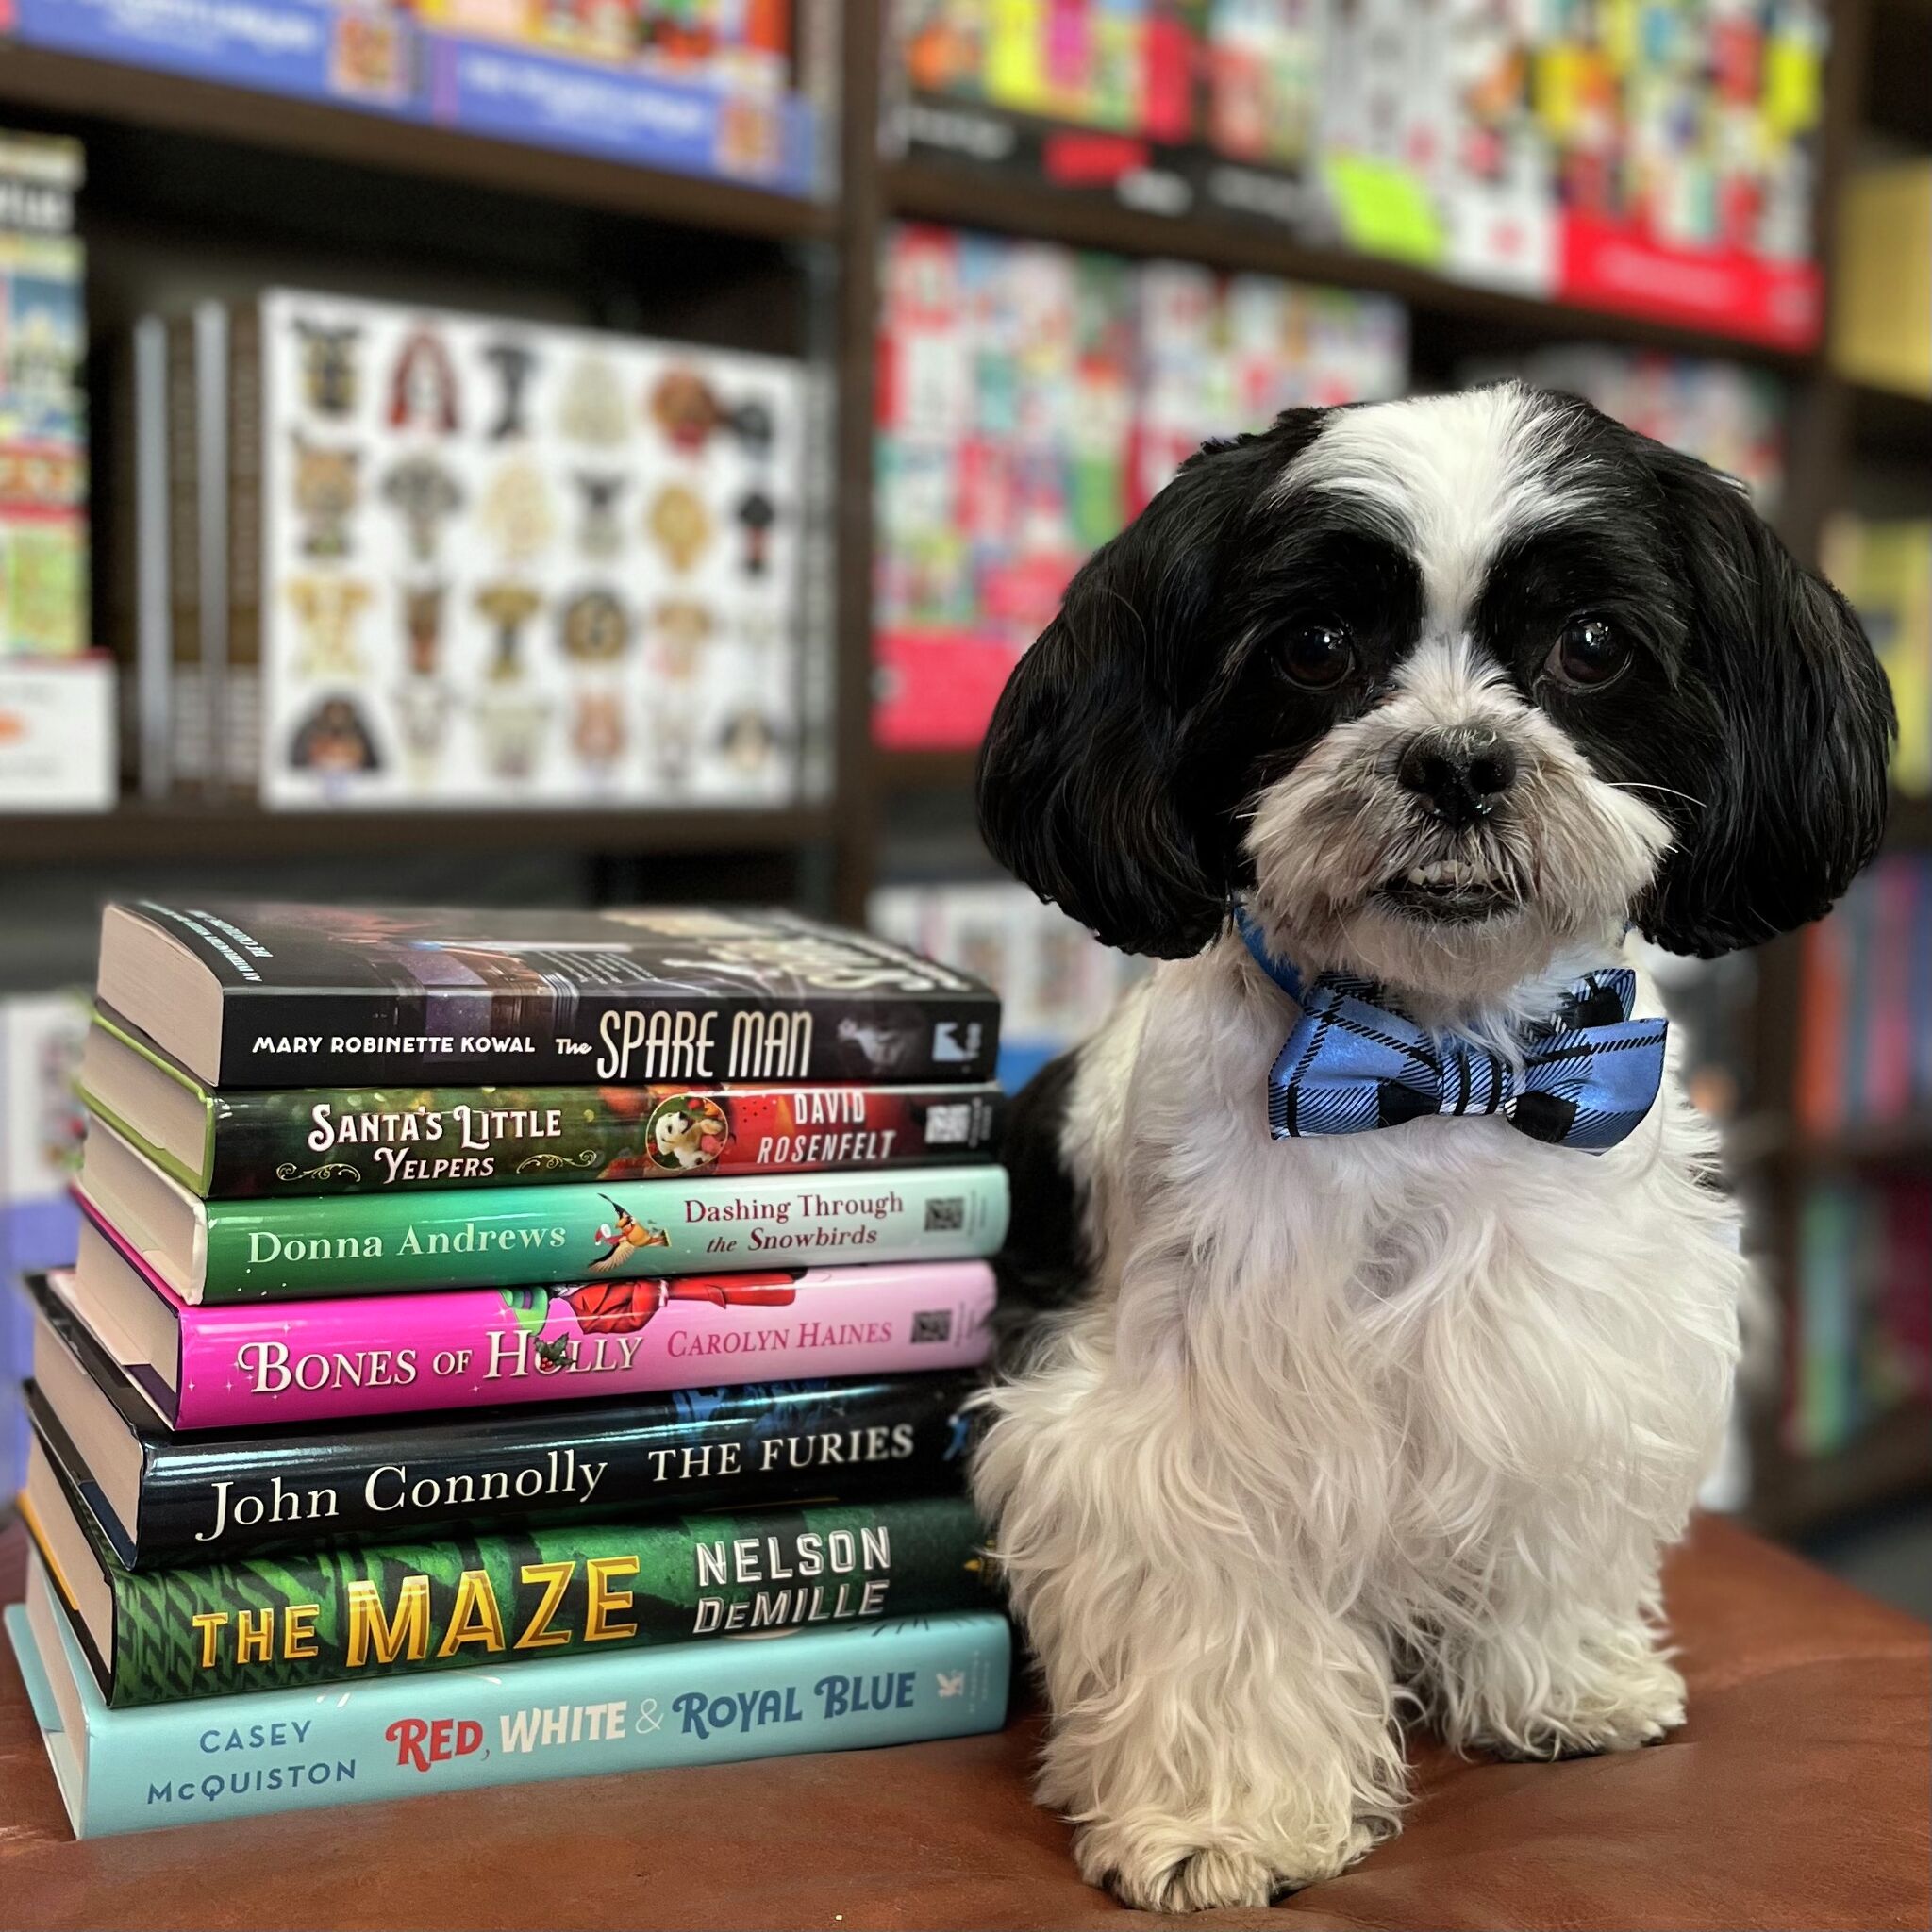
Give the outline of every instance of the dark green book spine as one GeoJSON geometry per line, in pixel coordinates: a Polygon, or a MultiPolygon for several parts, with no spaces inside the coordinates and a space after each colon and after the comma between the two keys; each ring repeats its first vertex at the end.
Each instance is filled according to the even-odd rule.
{"type": "Polygon", "coordinates": [[[975,1516],[962,1497],[672,1517],[651,1524],[580,1524],[407,1544],[337,1548],[133,1574],[95,1541],[113,1586],[115,1626],[108,1701],[117,1707],[401,1674],[490,1665],[757,1631],[768,1632],[985,1607],[975,1516]]]}
{"type": "Polygon", "coordinates": [[[991,1151],[1003,1100],[994,1087],[869,1087],[852,1085],[811,1088],[604,1088],[339,1090],[214,1094],[209,1193],[214,1198],[289,1197],[564,1183],[893,1167],[985,1158],[991,1151]]]}

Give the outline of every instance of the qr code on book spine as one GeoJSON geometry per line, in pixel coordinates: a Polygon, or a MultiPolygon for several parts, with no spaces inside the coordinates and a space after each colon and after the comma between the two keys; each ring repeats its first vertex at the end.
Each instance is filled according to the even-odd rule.
{"type": "Polygon", "coordinates": [[[928,1146],[962,1145],[972,1138],[972,1103],[960,1102],[931,1106],[928,1109],[926,1119],[926,1139],[928,1146]]]}
{"type": "Polygon", "coordinates": [[[966,1224],[965,1201],[963,1197],[943,1197],[928,1201],[925,1206],[924,1229],[927,1233],[963,1231],[966,1224]]]}
{"type": "Polygon", "coordinates": [[[911,1329],[911,1341],[914,1344],[924,1343],[942,1343],[950,1341],[952,1328],[952,1312],[943,1310],[915,1312],[911,1329]]]}

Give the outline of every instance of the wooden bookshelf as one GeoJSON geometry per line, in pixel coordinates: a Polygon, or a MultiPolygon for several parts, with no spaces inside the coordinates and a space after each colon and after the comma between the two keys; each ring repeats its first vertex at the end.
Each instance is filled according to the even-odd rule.
{"type": "Polygon", "coordinates": [[[1887,459],[1932,464],[1932,398],[1859,384],[1851,385],[1851,433],[1858,454],[1887,459]]]}
{"type": "Polygon", "coordinates": [[[760,854],[799,850],[830,840],[835,823],[829,808],[697,812],[550,810],[362,810],[272,812],[242,805],[224,807],[129,799],[108,813],[68,813],[0,817],[0,869],[16,872],[48,867],[231,863],[365,854],[562,850],[617,855],[760,854]]]}
{"type": "Polygon", "coordinates": [[[977,754],[975,748],[918,750],[881,750],[875,755],[881,784],[888,790],[898,791],[956,791],[969,796],[973,788],[977,754]]]}
{"type": "Polygon", "coordinates": [[[1774,1441],[1759,1441],[1755,1498],[1748,1514],[1757,1526],[1785,1539],[1804,1537],[1834,1522],[1921,1495],[1932,1487],[1932,1405],[1912,1401],[1881,1419],[1837,1452],[1816,1457],[1794,1456],[1774,1441]]]}

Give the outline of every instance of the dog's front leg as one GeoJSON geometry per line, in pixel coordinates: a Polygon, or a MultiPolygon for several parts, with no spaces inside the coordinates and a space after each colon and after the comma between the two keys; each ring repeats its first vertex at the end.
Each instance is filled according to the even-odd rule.
{"type": "Polygon", "coordinates": [[[1658,1643],[1658,1537],[1636,1523],[1609,1525],[1580,1523],[1518,1530],[1514,1548],[1491,1568],[1473,1626],[1441,1641],[1424,1669],[1430,1702],[1443,1738],[1454,1746],[1509,1757],[1550,1758],[1626,1750],[1657,1740],[1685,1721],[1685,1686],[1658,1643]]]}
{"type": "Polygon", "coordinates": [[[1405,1775],[1391,1712],[1391,1675],[1379,1641],[1319,1601],[1321,1583],[1281,1547],[1273,1524],[1247,1519],[1191,1455],[1185,1416],[1167,1417],[1064,1368],[1004,1389],[974,1466],[974,1487],[1015,1605],[1037,1653],[1052,1711],[1038,1795],[1073,1821],[1081,1873],[1138,1907],[1170,1910],[1265,1904],[1273,1894],[1339,1872],[1394,1824],[1405,1775]]]}

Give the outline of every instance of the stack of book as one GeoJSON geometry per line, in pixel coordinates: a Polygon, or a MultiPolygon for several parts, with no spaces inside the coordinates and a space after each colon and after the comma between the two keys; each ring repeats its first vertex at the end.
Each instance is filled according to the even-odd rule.
{"type": "Polygon", "coordinates": [[[977,1525],[960,1491],[961,1409],[991,1344],[991,1255],[1006,1229],[1006,1175],[995,1160],[998,1002],[981,983],[882,941],[777,912],[499,913],[147,902],[108,908],[81,1088],[90,1110],[77,1266],[39,1278],[25,1513],[37,1545],[25,1607],[8,1618],[75,1828],[82,1836],[421,1790],[962,1734],[1003,1722],[1009,1637],[981,1582],[977,1525]]]}

